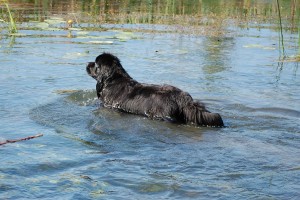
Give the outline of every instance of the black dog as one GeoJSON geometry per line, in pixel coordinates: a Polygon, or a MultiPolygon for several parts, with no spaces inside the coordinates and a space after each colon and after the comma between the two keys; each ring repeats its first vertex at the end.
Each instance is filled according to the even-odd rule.
{"type": "Polygon", "coordinates": [[[192,97],[187,93],[175,87],[168,85],[151,85],[139,83],[129,76],[122,66],[118,58],[111,54],[107,53],[103,53],[96,58],[95,62],[89,62],[86,68],[88,74],[92,77],[97,80],[96,90],[98,98],[102,100],[104,106],[118,109],[125,112],[143,115],[153,119],[167,120],[173,122],[191,124],[201,126],[209,126],[220,127],[224,126],[223,121],[220,115],[216,113],[210,113],[201,103],[193,101],[192,97]]]}

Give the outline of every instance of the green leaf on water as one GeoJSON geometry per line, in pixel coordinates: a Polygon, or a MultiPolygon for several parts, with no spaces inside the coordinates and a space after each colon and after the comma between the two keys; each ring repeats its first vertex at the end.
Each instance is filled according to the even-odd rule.
{"type": "Polygon", "coordinates": [[[45,22],[52,25],[64,23],[66,23],[66,22],[63,18],[57,17],[52,17],[43,21],[45,22]]]}
{"type": "Polygon", "coordinates": [[[47,28],[42,30],[49,31],[59,31],[63,29],[58,28],[54,28],[52,27],[50,28],[51,27],[47,28]]]}
{"type": "Polygon", "coordinates": [[[58,180],[49,180],[49,183],[53,184],[57,184],[58,182],[58,180]]]}
{"type": "Polygon", "coordinates": [[[265,46],[258,44],[248,44],[250,45],[245,45],[242,47],[247,48],[256,48],[268,50],[275,50],[276,48],[275,47],[265,46]]]}
{"type": "Polygon", "coordinates": [[[78,30],[77,35],[88,35],[90,33],[87,31],[79,31],[78,30]]]}
{"type": "Polygon", "coordinates": [[[49,24],[45,22],[39,22],[35,24],[35,27],[41,29],[45,29],[49,28],[49,24]]]}
{"type": "Polygon", "coordinates": [[[68,30],[75,31],[82,31],[82,29],[80,28],[68,28],[68,30]]]}
{"type": "Polygon", "coordinates": [[[86,43],[93,44],[113,44],[113,41],[89,41],[86,43]]]}
{"type": "Polygon", "coordinates": [[[187,54],[190,52],[186,49],[178,49],[177,51],[176,49],[176,54],[181,54],[179,55],[183,54],[187,54]]]}
{"type": "Polygon", "coordinates": [[[148,183],[150,184],[145,184],[141,187],[141,191],[143,192],[150,193],[155,193],[165,191],[169,188],[165,185],[160,183],[148,183]]]}
{"type": "MultiPolygon", "coordinates": [[[[112,39],[111,37],[105,36],[95,36],[80,34],[81,30],[80,32],[77,32],[77,37],[75,38],[80,39],[88,39],[99,40],[112,39]]],[[[83,30],[82,32],[84,32],[83,30]]]]}
{"type": "Polygon", "coordinates": [[[118,40],[124,42],[131,39],[138,39],[138,37],[132,32],[122,32],[124,31],[120,32],[119,31],[116,35],[115,34],[113,38],[116,39],[120,39],[118,40]]]}
{"type": "Polygon", "coordinates": [[[84,57],[88,55],[89,54],[86,50],[85,52],[80,53],[82,52],[70,52],[66,53],[63,57],[65,59],[77,59],[79,57],[84,57]]]}

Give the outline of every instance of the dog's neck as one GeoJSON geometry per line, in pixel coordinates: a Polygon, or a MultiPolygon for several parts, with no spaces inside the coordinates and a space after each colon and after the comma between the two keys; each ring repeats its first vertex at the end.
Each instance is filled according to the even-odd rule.
{"type": "Polygon", "coordinates": [[[107,88],[109,88],[114,85],[121,85],[125,83],[125,84],[127,83],[128,88],[133,87],[138,84],[139,84],[137,81],[132,78],[127,74],[127,76],[123,76],[122,74],[117,74],[117,73],[113,75],[102,79],[102,80],[97,82],[96,87],[97,95],[98,99],[102,99],[103,97],[103,91],[107,88]]]}
{"type": "Polygon", "coordinates": [[[117,80],[123,79],[124,80],[133,80],[128,73],[124,70],[124,72],[120,72],[116,71],[111,74],[110,76],[103,78],[103,80],[102,81],[104,85],[106,85],[117,80]]]}

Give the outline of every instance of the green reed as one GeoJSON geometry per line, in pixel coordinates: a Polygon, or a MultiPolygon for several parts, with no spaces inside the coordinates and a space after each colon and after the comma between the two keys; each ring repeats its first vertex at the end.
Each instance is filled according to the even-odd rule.
{"type": "Polygon", "coordinates": [[[280,54],[280,58],[282,57],[284,60],[286,57],[284,43],[283,30],[282,25],[281,14],[279,0],[277,0],[278,15],[279,21],[279,26],[280,30],[279,35],[279,46],[280,54]]]}
{"type": "Polygon", "coordinates": [[[15,21],[10,11],[9,5],[6,3],[5,3],[8,13],[10,22],[8,23],[9,31],[11,34],[16,33],[18,32],[15,21]]]}

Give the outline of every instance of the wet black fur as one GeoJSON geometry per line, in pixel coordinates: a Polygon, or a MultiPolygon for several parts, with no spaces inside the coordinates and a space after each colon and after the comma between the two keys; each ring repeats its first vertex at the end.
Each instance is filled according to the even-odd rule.
{"type": "Polygon", "coordinates": [[[105,106],[115,108],[130,113],[143,115],[153,119],[158,119],[171,121],[180,123],[191,124],[201,126],[211,126],[220,127],[224,126],[221,116],[216,113],[211,113],[199,102],[193,101],[192,97],[187,93],[173,86],[167,85],[153,85],[140,83],[131,78],[122,66],[118,58],[111,54],[107,53],[103,53],[96,58],[95,62],[89,62],[86,68],[88,74],[97,80],[96,90],[98,98],[101,99],[105,106]]]}

